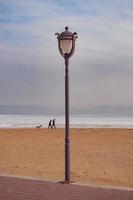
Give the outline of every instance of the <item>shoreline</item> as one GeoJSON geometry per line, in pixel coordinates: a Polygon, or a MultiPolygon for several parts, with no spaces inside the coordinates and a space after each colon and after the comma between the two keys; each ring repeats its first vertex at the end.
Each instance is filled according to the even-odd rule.
{"type": "MultiPolygon", "coordinates": [[[[129,128],[85,128],[70,128],[71,134],[70,133],[71,144],[71,177],[72,181],[81,183],[85,184],[89,183],[91,184],[112,185],[126,187],[133,187],[133,179],[132,181],[133,173],[133,162],[132,158],[133,152],[133,129],[129,128]]],[[[0,128],[0,173],[19,176],[29,176],[38,178],[42,178],[50,180],[64,180],[64,128],[51,129],[43,128],[0,128]]]]}
{"type": "MultiPolygon", "coordinates": [[[[70,130],[74,130],[72,129],[76,130],[81,129],[81,130],[86,129],[84,130],[98,129],[109,130],[107,129],[111,130],[109,129],[116,130],[124,130],[122,129],[126,130],[125,129],[129,130],[133,130],[133,127],[70,127],[70,130]]],[[[0,127],[0,130],[7,130],[7,129],[11,130],[9,129],[13,130],[11,129],[17,130],[22,129],[26,130],[24,129],[40,130],[55,130],[53,127],[53,129],[49,128],[49,129],[46,127],[39,127],[41,128],[33,127],[0,127]]],[[[56,130],[60,130],[61,128],[61,130],[65,130],[65,127],[56,127],[56,130]]]]}

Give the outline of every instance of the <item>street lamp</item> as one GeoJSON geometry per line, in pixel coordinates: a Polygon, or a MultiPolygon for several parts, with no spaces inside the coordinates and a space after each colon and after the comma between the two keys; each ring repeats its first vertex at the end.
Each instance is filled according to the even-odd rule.
{"type": "Polygon", "coordinates": [[[69,128],[69,67],[68,69],[69,62],[69,58],[74,54],[75,46],[75,42],[77,38],[77,33],[75,32],[73,33],[67,30],[69,29],[67,25],[65,28],[65,31],[60,34],[59,33],[55,33],[56,36],[57,34],[58,44],[58,48],[60,53],[63,57],[65,60],[65,183],[70,183],[70,145],[69,128]]]}

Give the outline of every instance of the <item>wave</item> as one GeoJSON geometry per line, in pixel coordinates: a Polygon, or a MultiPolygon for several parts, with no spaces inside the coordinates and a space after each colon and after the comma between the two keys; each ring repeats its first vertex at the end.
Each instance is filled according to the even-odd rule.
{"type": "MultiPolygon", "coordinates": [[[[73,128],[118,128],[133,128],[133,117],[130,116],[106,115],[101,116],[97,115],[74,115],[70,117],[70,127],[73,128]]],[[[0,128],[33,128],[39,125],[40,125],[45,128],[49,127],[48,126],[48,123],[50,119],[55,118],[56,120],[56,124],[57,128],[64,128],[65,126],[65,121],[64,116],[50,116],[43,115],[45,116],[25,115],[0,115],[0,128]]]]}

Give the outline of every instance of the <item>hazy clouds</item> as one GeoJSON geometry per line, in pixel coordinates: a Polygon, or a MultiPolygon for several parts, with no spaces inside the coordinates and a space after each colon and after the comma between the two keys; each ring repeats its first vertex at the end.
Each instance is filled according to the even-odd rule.
{"type": "Polygon", "coordinates": [[[1,93],[0,104],[16,105],[42,105],[48,108],[50,112],[63,111],[64,107],[64,63],[63,59],[59,54],[57,47],[57,40],[53,33],[63,31],[65,25],[69,25],[71,31],[78,33],[78,38],[76,42],[76,48],[74,56],[70,59],[70,101],[73,112],[87,110],[89,106],[112,105],[129,105],[133,106],[133,94],[132,90],[133,82],[133,63],[132,59],[133,45],[133,13],[132,15],[133,5],[132,0],[103,1],[95,0],[82,0],[65,1],[57,0],[53,1],[35,0],[25,0],[21,1],[15,0],[9,0],[5,1],[0,0],[0,89],[1,93]]]}

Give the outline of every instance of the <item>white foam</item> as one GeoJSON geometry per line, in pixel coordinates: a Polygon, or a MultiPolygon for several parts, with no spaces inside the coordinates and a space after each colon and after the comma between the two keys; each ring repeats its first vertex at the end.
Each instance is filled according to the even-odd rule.
{"type": "MultiPolygon", "coordinates": [[[[70,118],[70,127],[73,128],[96,128],[94,127],[103,128],[105,127],[110,128],[133,128],[133,116],[129,116],[111,115],[71,115],[70,118]]],[[[41,124],[43,128],[44,127],[48,127],[48,124],[49,120],[55,118],[56,120],[56,126],[60,128],[63,128],[65,125],[65,121],[64,116],[59,116],[37,115],[0,115],[0,128],[22,128],[20,127],[28,128],[32,128],[37,126],[41,124]]]]}

